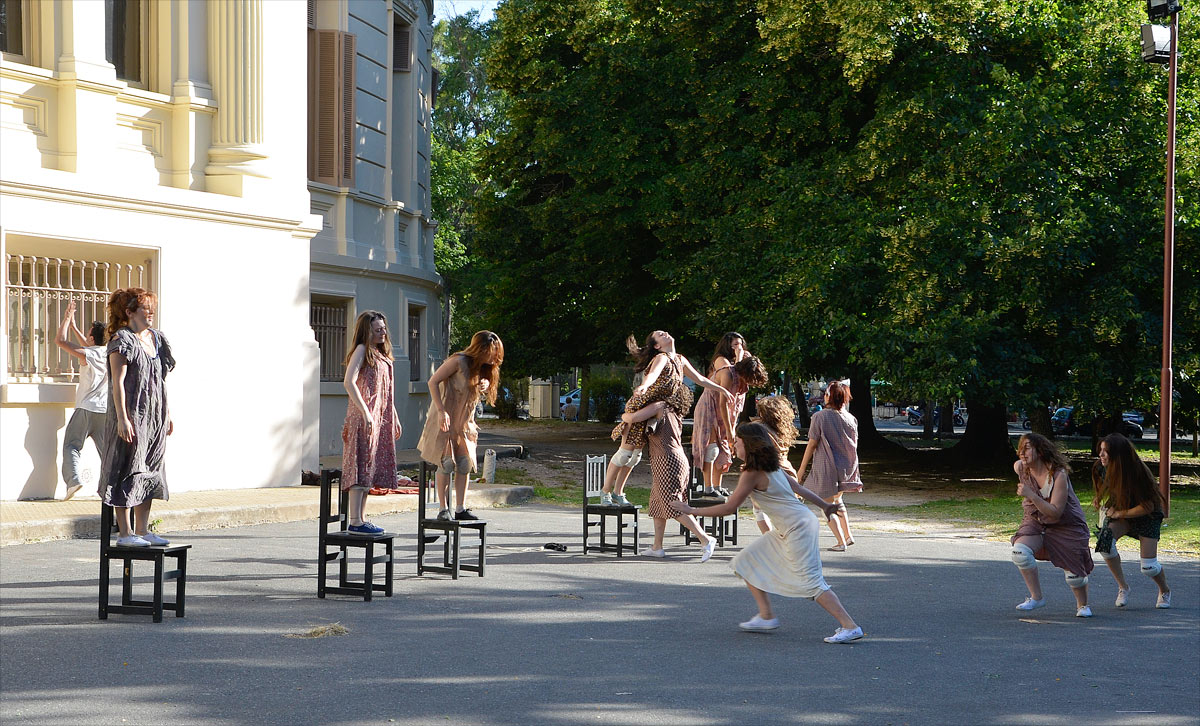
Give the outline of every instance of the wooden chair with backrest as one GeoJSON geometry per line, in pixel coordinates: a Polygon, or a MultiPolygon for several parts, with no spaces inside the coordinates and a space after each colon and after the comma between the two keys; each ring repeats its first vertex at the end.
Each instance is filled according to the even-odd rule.
{"type": "MultiPolygon", "coordinates": [[[[426,571],[450,574],[455,580],[463,570],[477,573],[482,578],[485,572],[486,522],[481,520],[439,520],[427,516],[428,489],[433,485],[435,467],[422,460],[418,480],[419,496],[417,514],[417,548],[417,575],[423,575],[426,571]],[[426,529],[445,534],[443,546],[443,565],[425,565],[426,548],[426,529]],[[478,552],[474,563],[463,563],[461,557],[461,536],[464,531],[476,533],[479,537],[478,552]]],[[[449,487],[453,493],[453,482],[449,487]]]]}
{"type": "Polygon", "coordinates": [[[341,470],[322,470],[319,511],[317,597],[323,599],[327,593],[361,596],[366,601],[370,601],[374,592],[382,592],[387,597],[393,597],[394,541],[396,534],[386,532],[370,535],[349,532],[347,515],[349,492],[341,489],[341,470]],[[362,581],[350,581],[349,576],[349,552],[353,549],[363,549],[364,572],[362,581]],[[334,561],[338,562],[338,583],[335,587],[328,584],[328,564],[334,561]],[[374,581],[376,564],[384,564],[384,578],[382,584],[374,581]],[[334,487],[337,487],[337,511],[333,513],[334,487]],[[337,529],[331,530],[329,525],[337,523],[337,529]],[[382,553],[376,555],[377,547],[382,548],[382,553]]]}
{"type": "Polygon", "coordinates": [[[102,503],[100,546],[99,619],[107,619],[110,613],[151,614],[155,623],[162,622],[164,610],[172,610],[177,617],[184,617],[186,589],[187,555],[191,546],[176,544],[146,547],[131,547],[114,545],[111,540],[115,525],[113,507],[102,503]],[[152,600],[135,600],[132,594],[132,561],[146,561],[154,563],[152,600]],[[122,593],[120,605],[109,604],[110,563],[113,559],[122,562],[122,593]],[[172,579],[176,581],[175,601],[164,602],[164,581],[172,579]],[[175,559],[175,569],[165,570],[166,559],[175,559]]]}
{"type": "Polygon", "coordinates": [[[583,553],[587,554],[589,549],[604,552],[615,552],[619,558],[627,551],[637,554],[639,546],[639,515],[641,507],[637,505],[606,505],[591,501],[601,496],[607,465],[607,455],[586,456],[585,465],[583,508],[583,553]],[[593,526],[599,529],[599,545],[589,545],[589,535],[593,526]],[[610,518],[614,519],[615,542],[607,542],[608,522],[610,518]],[[624,541],[624,531],[628,528],[632,528],[632,540],[628,545],[624,541]],[[625,521],[628,516],[632,521],[625,521]]]}

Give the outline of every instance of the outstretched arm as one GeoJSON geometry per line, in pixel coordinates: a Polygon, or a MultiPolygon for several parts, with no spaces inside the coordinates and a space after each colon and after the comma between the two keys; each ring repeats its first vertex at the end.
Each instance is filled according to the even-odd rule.
{"type": "Polygon", "coordinates": [[[797,479],[801,482],[804,478],[805,472],[809,464],[813,457],[816,448],[819,442],[819,436],[814,435],[810,428],[808,441],[800,464],[797,468],[797,479]]]}
{"type": "Polygon", "coordinates": [[[724,404],[727,397],[731,396],[730,392],[724,387],[699,373],[685,357],[680,356],[684,375],[703,387],[709,389],[716,391],[724,396],[721,399],[724,404]]]}
{"type": "Polygon", "coordinates": [[[763,471],[745,470],[740,475],[737,486],[724,503],[710,507],[697,508],[690,506],[683,502],[672,501],[667,503],[670,508],[680,514],[695,514],[700,513],[706,516],[724,516],[735,513],[739,507],[762,480],[767,477],[763,471]]]}
{"type": "Polygon", "coordinates": [[[73,329],[82,342],[82,335],[75,326],[74,316],[76,309],[76,303],[72,301],[67,304],[64,315],[59,325],[55,341],[56,345],[73,356],[86,362],[86,357],[83,351],[85,346],[68,339],[68,332],[73,329]]]}
{"type": "Polygon", "coordinates": [[[800,498],[817,505],[822,509],[827,518],[838,512],[839,505],[823,499],[807,488],[799,484],[798,481],[785,471],[785,475],[791,488],[800,498]]]}

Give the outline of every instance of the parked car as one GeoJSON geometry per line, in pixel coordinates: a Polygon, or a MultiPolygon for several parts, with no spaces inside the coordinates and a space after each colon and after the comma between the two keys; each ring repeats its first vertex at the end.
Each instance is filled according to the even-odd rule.
{"type": "MultiPolygon", "coordinates": [[[[1056,434],[1073,435],[1077,434],[1088,436],[1092,435],[1092,420],[1078,422],[1074,407],[1062,407],[1055,411],[1051,418],[1051,426],[1056,434]]],[[[1122,420],[1119,431],[1128,438],[1135,439],[1141,439],[1144,435],[1143,427],[1138,422],[1123,414],[1122,420]]]]}

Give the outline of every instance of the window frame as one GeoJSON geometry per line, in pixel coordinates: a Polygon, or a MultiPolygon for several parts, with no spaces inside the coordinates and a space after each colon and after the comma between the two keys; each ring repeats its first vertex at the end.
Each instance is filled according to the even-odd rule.
{"type": "MultiPolygon", "coordinates": [[[[345,377],[345,367],[344,362],[347,346],[352,334],[351,326],[353,322],[353,299],[322,294],[311,294],[310,299],[310,326],[313,330],[319,353],[319,379],[321,383],[341,383],[345,377]],[[341,340],[341,350],[326,349],[322,335],[323,330],[319,330],[316,315],[318,305],[329,308],[339,308],[342,315],[341,340]],[[327,377],[326,360],[327,353],[332,365],[336,365],[338,372],[337,377],[327,377]]],[[[335,330],[334,324],[323,325],[321,329],[335,330]]]]}
{"type": "Polygon", "coordinates": [[[34,19],[33,14],[36,10],[37,4],[29,2],[29,0],[17,0],[17,5],[20,9],[21,16],[19,22],[21,49],[19,53],[5,50],[0,52],[0,58],[6,61],[29,65],[33,65],[34,54],[32,50],[31,45],[36,35],[33,31],[34,19]]]}
{"type": "Polygon", "coordinates": [[[422,364],[422,348],[428,350],[428,344],[426,332],[426,306],[409,303],[406,305],[405,350],[410,363],[409,378],[409,383],[417,383],[427,380],[428,368],[422,364]],[[417,321],[416,334],[416,351],[413,350],[414,344],[412,321],[415,316],[417,321]]]}
{"type": "MultiPolygon", "coordinates": [[[[138,46],[139,78],[134,79],[122,77],[117,71],[117,80],[132,88],[151,90],[153,74],[150,63],[154,55],[157,34],[153,32],[157,23],[157,3],[146,0],[124,0],[129,4],[135,4],[138,8],[138,46]]],[[[106,19],[105,38],[106,60],[116,66],[112,60],[107,58],[107,51],[110,41],[107,15],[109,4],[117,0],[106,0],[106,19]]]]}

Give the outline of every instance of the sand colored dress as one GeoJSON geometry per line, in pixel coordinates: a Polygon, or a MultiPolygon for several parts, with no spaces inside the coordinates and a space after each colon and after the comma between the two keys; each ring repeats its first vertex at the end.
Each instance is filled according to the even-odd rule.
{"type": "Polygon", "coordinates": [[[375,423],[368,436],[365,417],[353,401],[349,401],[342,434],[343,454],[341,489],[369,488],[397,489],[394,405],[393,362],[376,355],[373,367],[363,363],[359,370],[356,385],[375,423]]]}
{"type": "MultiPolygon", "coordinates": [[[[704,461],[705,450],[712,444],[718,444],[719,450],[715,463],[717,472],[722,473],[728,471],[733,459],[731,444],[734,433],[727,430],[724,419],[720,414],[720,394],[712,389],[705,389],[696,405],[692,441],[692,458],[698,468],[704,461]]],[[[743,383],[731,364],[713,372],[710,378],[715,378],[716,374],[723,370],[728,370],[733,378],[729,390],[733,395],[728,400],[730,419],[736,428],[738,418],[742,412],[748,387],[743,383]]]]}
{"type": "Polygon", "coordinates": [[[98,493],[105,503],[115,507],[133,507],[153,499],[167,500],[169,496],[165,476],[164,457],[170,419],[165,388],[165,377],[176,365],[169,343],[159,331],[150,328],[155,349],[152,355],[146,352],[135,333],[127,328],[120,328],[107,344],[107,353],[119,352],[127,362],[124,384],[125,403],[133,431],[133,443],[124,442],[118,434],[118,410],[114,402],[112,372],[108,371],[109,387],[98,493]]]}
{"type": "MultiPolygon", "coordinates": [[[[1043,536],[1043,547],[1034,554],[1036,559],[1050,561],[1054,566],[1076,575],[1088,575],[1094,567],[1090,542],[1090,531],[1080,503],[1068,478],[1066,482],[1067,492],[1067,502],[1058,520],[1051,523],[1044,522],[1044,516],[1028,498],[1022,498],[1023,519],[1015,535],[1011,538],[1010,543],[1015,543],[1020,536],[1043,536]]],[[[1050,472],[1040,488],[1043,498],[1049,499],[1055,486],[1054,472],[1050,472]]]]}
{"type": "Polygon", "coordinates": [[[768,485],[766,490],[752,492],[750,496],[755,506],[767,512],[773,524],[772,530],[754,540],[733,559],[731,566],[737,575],[753,586],[767,592],[790,597],[815,598],[830,587],[824,582],[819,551],[819,525],[817,517],[795,496],[782,469],[767,473],[768,485]]]}
{"type": "Polygon", "coordinates": [[[853,492],[862,491],[863,487],[860,477],[857,450],[858,431],[856,419],[846,410],[826,408],[813,415],[808,433],[809,438],[820,438],[812,459],[811,469],[803,484],[816,495],[827,500],[840,492],[853,492]]]}
{"type": "Polygon", "coordinates": [[[453,437],[461,437],[465,446],[465,452],[470,460],[470,472],[476,471],[476,448],[478,436],[478,428],[474,420],[475,407],[479,399],[478,387],[470,385],[468,378],[468,362],[465,355],[455,354],[459,369],[449,378],[438,384],[444,410],[450,415],[450,432],[441,431],[441,417],[431,400],[424,428],[417,447],[422,459],[434,465],[440,465],[443,459],[452,455],[451,442],[453,437]]]}
{"type": "MultiPolygon", "coordinates": [[[[686,416],[690,409],[694,399],[690,388],[683,383],[682,365],[678,354],[670,355],[661,352],[658,356],[667,356],[666,364],[655,381],[645,392],[631,396],[625,407],[625,413],[633,413],[654,402],[662,401],[681,419],[686,416]]],[[[617,441],[625,434],[625,443],[629,448],[640,449],[647,444],[647,428],[649,421],[641,421],[632,424],[618,423],[612,433],[612,438],[617,441]]]]}
{"type": "Polygon", "coordinates": [[[683,502],[689,474],[689,464],[681,441],[682,419],[674,410],[669,408],[653,433],[649,434],[649,459],[652,476],[652,487],[647,510],[650,517],[657,519],[672,519],[679,516],[668,507],[670,501],[683,502]]]}

